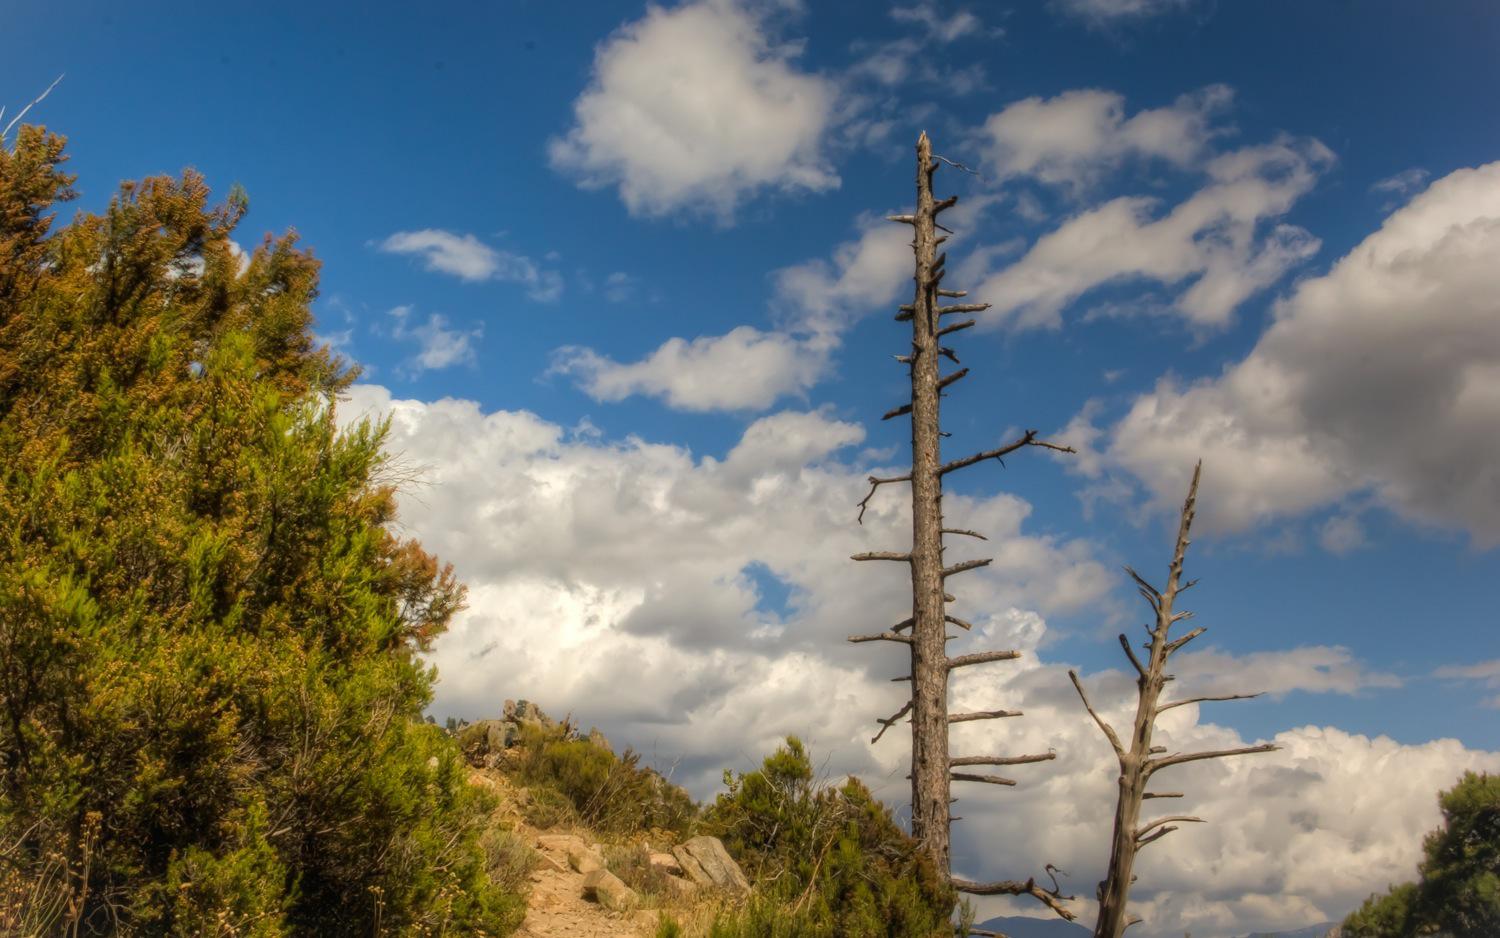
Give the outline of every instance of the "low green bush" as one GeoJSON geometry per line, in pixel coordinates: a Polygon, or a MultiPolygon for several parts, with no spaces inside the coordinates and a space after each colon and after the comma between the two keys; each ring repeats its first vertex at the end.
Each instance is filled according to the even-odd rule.
{"type": "Polygon", "coordinates": [[[639,843],[626,843],[604,847],[605,866],[623,882],[642,896],[648,906],[669,895],[669,874],[651,863],[651,852],[646,845],[639,843]]]}
{"type": "Polygon", "coordinates": [[[624,834],[655,829],[683,836],[696,818],[699,810],[686,793],[654,770],[640,765],[640,755],[628,749],[620,757],[593,740],[577,736],[566,724],[550,727],[529,723],[522,725],[518,745],[508,753],[507,765],[517,779],[531,789],[533,798],[544,797],[540,792],[549,789],[568,799],[581,822],[604,834],[624,834]]]}
{"type": "Polygon", "coordinates": [[[527,795],[520,807],[522,815],[528,823],[537,828],[544,830],[560,826],[573,825],[579,823],[579,816],[572,802],[567,796],[553,788],[541,784],[527,790],[527,795]]]}
{"type": "Polygon", "coordinates": [[[756,894],[745,907],[721,914],[712,926],[711,938],[925,938],[949,932],[955,894],[911,838],[896,825],[889,810],[853,777],[840,786],[817,784],[806,748],[792,736],[757,771],[740,775],[725,774],[727,789],[706,812],[703,827],[718,836],[756,882],[756,894]]]}
{"type": "Polygon", "coordinates": [[[496,824],[481,836],[479,845],[484,855],[486,873],[491,883],[512,894],[523,895],[530,890],[530,875],[540,863],[540,855],[506,824],[496,824]]]}

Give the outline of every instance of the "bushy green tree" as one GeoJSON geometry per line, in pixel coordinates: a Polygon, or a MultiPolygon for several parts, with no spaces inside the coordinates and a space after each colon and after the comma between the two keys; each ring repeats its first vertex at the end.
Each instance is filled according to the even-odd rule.
{"type": "Polygon", "coordinates": [[[817,784],[810,757],[799,739],[791,737],[754,772],[725,776],[727,790],[708,811],[705,823],[756,880],[758,893],[743,911],[724,916],[713,927],[712,938],[780,938],[786,936],[869,938],[924,938],[952,932],[948,922],[956,897],[919,846],[895,824],[890,812],[857,779],[849,778],[841,787],[817,784]]]}
{"type": "Polygon", "coordinates": [[[1419,881],[1392,887],[1386,894],[1372,896],[1344,921],[1344,933],[1351,938],[1405,938],[1409,936],[1440,933],[1462,938],[1485,938],[1500,934],[1500,776],[1467,772],[1454,787],[1439,795],[1444,824],[1426,836],[1419,881]]]}
{"type": "Polygon", "coordinates": [[[54,229],[53,207],[73,194],[60,138],[28,126],[0,158],[0,624],[0,932],[73,928],[84,934],[214,935],[503,933],[515,925],[520,903],[488,883],[478,840],[492,806],[469,784],[457,750],[440,730],[419,720],[434,677],[417,656],[462,605],[462,588],[420,545],[393,536],[394,494],[381,453],[382,427],[363,424],[341,433],[333,420],[336,397],[354,375],[315,343],[309,326],[319,264],[291,235],[267,239],[246,256],[230,238],[247,207],[242,193],[213,209],[203,180],[193,173],[124,184],[106,209],[54,229]]]}

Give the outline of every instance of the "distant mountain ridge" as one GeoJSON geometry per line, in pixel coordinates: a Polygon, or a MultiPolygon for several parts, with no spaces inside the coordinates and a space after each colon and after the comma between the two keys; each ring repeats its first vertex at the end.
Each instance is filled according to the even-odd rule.
{"type": "MultiPolygon", "coordinates": [[[[1091,935],[1091,930],[1076,923],[1067,922],[1054,918],[1049,919],[1013,916],[995,918],[976,924],[977,928],[1003,933],[1011,938],[1084,938],[1091,935]]],[[[1336,923],[1328,922],[1291,931],[1250,933],[1246,938],[1325,938],[1335,927],[1336,923]]]]}

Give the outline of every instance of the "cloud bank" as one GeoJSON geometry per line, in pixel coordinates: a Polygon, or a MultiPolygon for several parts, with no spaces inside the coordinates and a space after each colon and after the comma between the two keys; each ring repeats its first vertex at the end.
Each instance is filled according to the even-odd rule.
{"type": "MultiPolygon", "coordinates": [[[[907,507],[895,493],[881,493],[862,527],[853,523],[853,504],[864,492],[863,428],[819,412],[780,412],[753,422],[722,459],[638,439],[606,440],[519,412],[486,412],[471,401],[401,401],[379,386],[358,385],[340,415],[390,414],[392,457],[424,471],[427,484],[402,496],[402,521],[471,585],[470,605],[433,651],[440,675],[435,712],[475,717],[494,713],[503,697],[523,696],[601,727],[620,744],[630,743],[702,797],[714,791],[722,768],[750,768],[788,732],[807,736],[830,775],[857,771],[894,805],[905,802],[906,741],[898,731],[871,746],[875,719],[897,710],[902,692],[887,679],[902,670],[899,652],[847,646],[842,639],[901,619],[910,600],[899,577],[846,560],[850,553],[900,544],[907,507]]],[[[1414,871],[1422,833],[1437,823],[1435,793],[1467,768],[1500,769],[1500,757],[1443,740],[1413,746],[1311,725],[1277,734],[1283,753],[1175,768],[1171,786],[1191,793],[1182,810],[1208,818],[1144,854],[1137,894],[1149,935],[1226,935],[1233,929],[1287,927],[1335,918],[1377,888],[1414,871]]],[[[1048,653],[1046,616],[1095,608],[1116,584],[1088,542],[1032,534],[1027,502],[998,494],[988,498],[950,497],[953,515],[992,536],[998,563],[960,583],[961,614],[977,626],[954,651],[1010,646],[1024,651],[1021,661],[961,672],[952,692],[955,709],[1024,708],[1025,718],[956,726],[955,750],[1001,754],[1057,749],[1057,761],[1027,768],[1017,789],[998,794],[959,787],[958,870],[977,879],[1032,875],[1047,861],[1070,871],[1067,888],[1086,898],[1102,873],[1114,787],[1111,752],[1074,699],[1062,661],[1048,653]]],[[[1373,693],[1395,679],[1364,668],[1343,649],[1312,647],[1235,658],[1211,649],[1183,658],[1182,686],[1232,675],[1279,693],[1373,693]]],[[[1162,743],[1175,748],[1226,748],[1249,742],[1195,705],[1176,709],[1162,722],[1162,743]]],[[[1087,676],[1095,702],[1110,718],[1125,720],[1134,689],[1124,674],[1108,670],[1087,676]]]]}

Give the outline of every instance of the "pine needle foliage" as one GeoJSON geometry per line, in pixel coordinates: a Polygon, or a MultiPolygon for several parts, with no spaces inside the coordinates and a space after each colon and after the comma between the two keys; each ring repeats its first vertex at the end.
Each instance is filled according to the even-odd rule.
{"type": "Polygon", "coordinates": [[[333,408],[355,374],[316,343],[310,327],[319,262],[290,235],[267,237],[247,255],[230,238],[249,205],[238,189],[217,208],[196,173],[124,183],[105,209],[58,225],[55,207],[73,196],[61,137],[27,126],[0,155],[0,626],[0,933],[154,935],[502,934],[515,927],[520,901],[488,882],[480,839],[492,805],[468,781],[456,748],[439,729],[419,722],[434,676],[418,657],[462,605],[463,593],[449,568],[390,530],[396,503],[378,424],[339,430],[333,408]]]}
{"type": "Polygon", "coordinates": [[[1500,934],[1500,776],[1467,771],[1454,787],[1438,796],[1444,824],[1426,835],[1418,882],[1396,885],[1383,894],[1372,896],[1343,922],[1342,933],[1349,938],[1408,938],[1420,935],[1448,935],[1457,938],[1485,938],[1500,934]]]}

